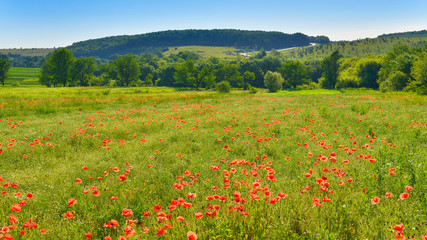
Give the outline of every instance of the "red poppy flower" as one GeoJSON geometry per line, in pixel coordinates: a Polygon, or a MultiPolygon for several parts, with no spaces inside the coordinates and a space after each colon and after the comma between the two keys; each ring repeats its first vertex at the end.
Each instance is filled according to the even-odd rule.
{"type": "Polygon", "coordinates": [[[127,217],[129,217],[133,215],[133,211],[130,209],[123,209],[122,212],[122,216],[127,217]]]}
{"type": "Polygon", "coordinates": [[[394,229],[395,230],[398,232],[402,232],[404,228],[403,224],[399,224],[395,226],[394,229]]]}
{"type": "Polygon", "coordinates": [[[163,228],[158,228],[157,231],[156,235],[162,235],[168,232],[163,228]]]}
{"type": "Polygon", "coordinates": [[[190,231],[187,233],[187,240],[197,240],[197,236],[194,232],[190,231]]]}
{"type": "Polygon", "coordinates": [[[377,204],[380,200],[380,198],[376,197],[374,197],[371,201],[371,202],[373,205],[377,204]]]}
{"type": "Polygon", "coordinates": [[[204,215],[201,213],[199,212],[195,214],[195,218],[198,219],[202,218],[204,215]]]}
{"type": "Polygon", "coordinates": [[[13,211],[17,212],[21,212],[21,206],[18,204],[13,204],[10,209],[13,211]]]}
{"type": "Polygon", "coordinates": [[[63,213],[63,216],[68,218],[69,219],[73,218],[74,216],[74,214],[70,211],[65,212],[67,213],[63,213]]]}
{"type": "Polygon", "coordinates": [[[405,192],[405,193],[400,194],[399,198],[402,200],[403,200],[409,197],[409,193],[405,192]]]}
{"type": "Polygon", "coordinates": [[[87,239],[91,238],[93,235],[92,233],[86,233],[84,234],[87,239]]]}
{"type": "Polygon", "coordinates": [[[153,210],[156,212],[160,211],[162,209],[161,205],[155,205],[153,210]]]}

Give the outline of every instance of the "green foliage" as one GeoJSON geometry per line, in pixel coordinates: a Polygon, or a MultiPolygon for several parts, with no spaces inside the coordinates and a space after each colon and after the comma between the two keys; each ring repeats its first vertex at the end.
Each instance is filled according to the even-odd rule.
{"type": "Polygon", "coordinates": [[[339,67],[338,75],[337,80],[335,87],[335,88],[339,89],[346,88],[355,88],[359,86],[360,79],[359,79],[357,71],[357,66],[359,59],[357,58],[348,58],[344,59],[340,59],[338,63],[339,67]]]}
{"type": "Polygon", "coordinates": [[[251,94],[256,94],[258,91],[258,89],[250,85],[249,84],[248,88],[251,94]]]}
{"type": "Polygon", "coordinates": [[[243,85],[244,90],[248,90],[251,85],[251,83],[253,83],[255,79],[255,74],[253,72],[245,71],[244,74],[243,78],[244,82],[244,87],[243,85]]]}
{"type": "Polygon", "coordinates": [[[371,58],[367,58],[365,59],[361,59],[356,66],[357,70],[358,77],[360,78],[360,82],[359,86],[362,87],[370,88],[374,89],[378,89],[379,86],[377,82],[379,76],[378,75],[380,70],[382,66],[380,60],[378,59],[371,58]]]}
{"type": "Polygon", "coordinates": [[[40,84],[48,87],[55,86],[54,78],[52,68],[52,64],[50,63],[51,59],[49,57],[43,64],[40,70],[39,81],[40,84]]]}
{"type": "Polygon", "coordinates": [[[311,81],[307,78],[308,72],[306,66],[299,61],[294,61],[290,60],[292,61],[287,61],[277,70],[282,76],[284,80],[284,83],[285,87],[290,88],[296,88],[298,85],[307,84],[311,81]]]}
{"type": "Polygon", "coordinates": [[[199,88],[201,84],[201,79],[199,78],[198,69],[193,59],[187,59],[186,61],[181,64],[176,65],[175,70],[176,68],[176,71],[173,76],[177,84],[188,87],[188,86],[193,87],[199,88]]]}
{"type": "Polygon", "coordinates": [[[380,86],[379,87],[380,91],[385,92],[399,91],[404,89],[404,88],[410,80],[410,77],[406,74],[400,71],[393,71],[385,81],[381,82],[380,86]]]}
{"type": "Polygon", "coordinates": [[[321,65],[324,72],[323,73],[324,80],[321,83],[322,87],[324,88],[331,89],[335,88],[336,82],[337,82],[339,66],[338,61],[342,56],[339,52],[340,51],[334,51],[330,56],[323,59],[322,63],[321,65]]]}
{"type": "Polygon", "coordinates": [[[11,68],[9,59],[5,58],[0,58],[0,84],[5,85],[5,80],[8,78],[9,74],[10,66],[11,68]]]}
{"type": "Polygon", "coordinates": [[[423,95],[427,95],[427,51],[424,51],[424,52],[420,54],[419,58],[415,61],[411,70],[411,74],[414,80],[409,83],[408,89],[409,89],[423,95]]]}
{"type": "Polygon", "coordinates": [[[225,81],[223,81],[219,82],[216,86],[216,90],[221,93],[229,93],[231,90],[231,86],[229,82],[225,81]]]}
{"type": "Polygon", "coordinates": [[[320,88],[319,84],[314,82],[310,82],[309,84],[305,84],[297,86],[296,89],[301,90],[311,90],[318,89],[320,88]]]}
{"type": "Polygon", "coordinates": [[[282,85],[284,81],[283,78],[280,73],[268,71],[265,76],[264,79],[265,88],[266,86],[270,92],[276,92],[282,89],[282,85]]]}
{"type": "Polygon", "coordinates": [[[120,86],[128,86],[132,82],[136,82],[139,78],[140,73],[138,61],[138,57],[135,55],[131,54],[127,54],[123,56],[119,56],[113,63],[114,71],[117,72],[117,84],[120,86]]]}
{"type": "Polygon", "coordinates": [[[382,67],[379,72],[379,77],[378,82],[380,86],[380,91],[391,91],[402,90],[407,84],[411,79],[411,70],[413,63],[417,58],[416,53],[417,50],[406,45],[400,45],[393,48],[385,57],[382,63],[382,67]],[[395,87],[394,84],[398,84],[395,87]]]}
{"type": "Polygon", "coordinates": [[[153,76],[154,75],[148,74],[145,79],[144,84],[145,86],[152,87],[153,85],[153,80],[152,82],[153,76]]]}
{"type": "Polygon", "coordinates": [[[89,86],[90,84],[90,80],[93,75],[93,73],[95,69],[95,62],[93,58],[83,57],[76,59],[73,66],[71,71],[72,75],[72,81],[75,85],[84,86],[89,86]]]}
{"type": "Polygon", "coordinates": [[[409,35],[403,34],[399,36],[386,36],[382,37],[361,39],[352,41],[346,41],[332,42],[328,44],[317,44],[313,46],[309,46],[300,48],[297,48],[282,52],[283,57],[288,59],[303,60],[312,60],[325,58],[333,52],[337,50],[345,57],[357,57],[361,58],[386,54],[393,49],[394,46],[399,45],[406,44],[412,47],[417,47],[421,48],[427,44],[427,34],[423,33],[409,35]]]}
{"type": "Polygon", "coordinates": [[[73,53],[70,51],[64,48],[60,49],[56,49],[49,58],[48,62],[51,66],[50,70],[52,71],[53,80],[54,82],[54,86],[60,84],[65,87],[70,82],[71,78],[71,71],[73,64],[74,60],[73,53]]]}

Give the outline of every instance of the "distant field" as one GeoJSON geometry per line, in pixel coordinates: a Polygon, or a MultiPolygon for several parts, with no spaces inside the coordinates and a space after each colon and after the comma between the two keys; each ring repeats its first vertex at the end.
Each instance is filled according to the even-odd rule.
{"type": "Polygon", "coordinates": [[[12,85],[17,82],[22,86],[29,85],[33,86],[38,85],[40,85],[38,79],[37,75],[39,74],[40,69],[38,68],[24,68],[12,67],[10,71],[10,77],[6,79],[5,84],[6,85],[12,85]]]}
{"type": "Polygon", "coordinates": [[[189,51],[194,52],[202,56],[203,57],[207,58],[211,56],[220,58],[221,59],[231,59],[236,57],[238,55],[234,52],[238,49],[231,47],[222,47],[200,46],[183,46],[181,47],[169,47],[169,51],[165,51],[164,55],[168,56],[171,54],[177,54],[182,51],[189,51]]]}
{"type": "Polygon", "coordinates": [[[10,53],[11,54],[26,56],[34,57],[35,56],[45,56],[54,51],[54,49],[52,48],[37,48],[25,49],[18,48],[14,49],[0,49],[0,53],[6,54],[6,55],[10,53]]]}

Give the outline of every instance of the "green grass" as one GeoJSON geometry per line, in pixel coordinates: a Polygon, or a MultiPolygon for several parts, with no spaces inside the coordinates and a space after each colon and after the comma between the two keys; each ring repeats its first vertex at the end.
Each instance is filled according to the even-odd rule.
{"type": "Polygon", "coordinates": [[[6,79],[5,84],[6,85],[12,85],[16,83],[18,83],[22,86],[40,86],[37,75],[39,74],[40,70],[39,68],[28,68],[12,67],[10,70],[9,74],[10,74],[9,78],[6,79]]]}
{"type": "Polygon", "coordinates": [[[220,59],[234,59],[238,54],[234,52],[238,49],[230,47],[221,47],[201,46],[184,46],[180,47],[169,47],[169,51],[164,52],[164,56],[168,56],[171,54],[177,54],[182,51],[187,51],[194,52],[200,55],[205,58],[214,57],[216,57],[220,59]]]}
{"type": "Polygon", "coordinates": [[[0,88],[0,180],[5,193],[0,196],[0,227],[17,225],[7,233],[18,239],[86,239],[84,233],[93,233],[92,239],[102,239],[108,235],[115,239],[126,235],[125,229],[135,231],[126,239],[185,239],[189,231],[195,232],[199,239],[388,239],[397,238],[394,226],[403,223],[405,237],[420,239],[426,233],[427,213],[426,183],[427,175],[427,97],[403,93],[384,94],[374,91],[348,90],[341,92],[329,90],[297,91],[251,94],[241,91],[227,94],[199,91],[179,91],[168,88],[142,88],[143,92],[135,92],[136,88],[36,88],[0,88]],[[19,232],[30,218],[38,225],[35,229],[25,228],[27,234],[20,236],[19,232]],[[21,206],[21,213],[10,208],[24,200],[29,204],[21,206]],[[133,213],[129,218],[122,215],[123,209],[131,209],[133,213]],[[117,228],[107,227],[111,219],[118,220],[117,228]],[[19,220],[16,224],[10,222],[11,213],[19,220]],[[403,200],[398,197],[406,191],[410,196],[403,200]],[[155,236],[162,228],[167,231],[163,236],[155,236]],[[78,201],[69,207],[68,201],[73,198],[78,201]],[[64,216],[69,211],[75,216],[70,219],[64,216]],[[381,199],[377,204],[371,204],[374,197],[381,199]],[[196,213],[204,214],[201,219],[196,219],[196,213]],[[183,201],[192,205],[183,209],[183,201]],[[155,205],[160,205],[161,211],[155,212],[155,205]],[[185,219],[179,222],[175,219],[180,215],[185,219]],[[404,190],[406,186],[414,187],[412,191],[404,190]],[[387,192],[393,193],[391,198],[385,198],[387,192]],[[10,183],[17,183],[17,188],[11,188],[10,183]],[[169,219],[155,217],[162,216],[162,211],[169,219]],[[26,197],[27,193],[33,193],[32,199],[26,197]],[[132,226],[130,219],[139,221],[132,226]],[[46,235],[41,234],[41,229],[46,229],[46,235]],[[276,199],[279,194],[285,198],[276,199]]]}

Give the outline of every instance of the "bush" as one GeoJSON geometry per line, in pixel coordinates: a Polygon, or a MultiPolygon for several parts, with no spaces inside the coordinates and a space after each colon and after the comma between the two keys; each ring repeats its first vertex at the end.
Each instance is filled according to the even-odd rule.
{"type": "Polygon", "coordinates": [[[137,82],[136,80],[136,84],[140,87],[142,87],[144,83],[142,80],[138,80],[137,82]]]}
{"type": "Polygon", "coordinates": [[[224,81],[221,82],[216,85],[216,87],[217,91],[221,93],[227,93],[231,91],[231,87],[229,83],[230,82],[224,81]]]}
{"type": "Polygon", "coordinates": [[[253,94],[257,93],[258,91],[258,89],[249,84],[248,83],[248,88],[250,93],[253,94]]]}
{"type": "Polygon", "coordinates": [[[312,90],[320,88],[319,84],[314,82],[312,82],[308,84],[299,85],[295,88],[298,90],[312,90]]]}
{"type": "Polygon", "coordinates": [[[14,87],[20,87],[21,86],[19,82],[15,82],[11,85],[14,87]]]}
{"type": "Polygon", "coordinates": [[[385,81],[381,83],[379,88],[381,92],[387,92],[398,91],[403,90],[403,89],[407,84],[410,80],[410,77],[406,74],[400,71],[395,71],[397,72],[392,73],[385,81]]]}
{"type": "Polygon", "coordinates": [[[264,77],[264,82],[265,86],[269,89],[269,92],[276,92],[282,89],[282,85],[284,81],[284,80],[280,73],[268,71],[264,77]]]}

